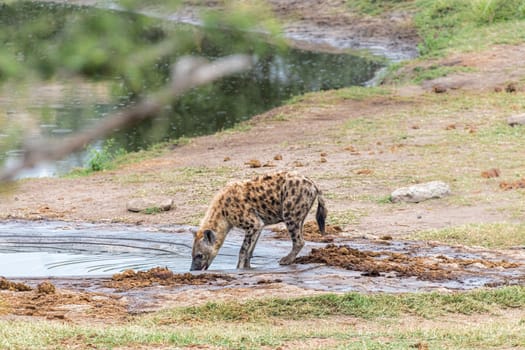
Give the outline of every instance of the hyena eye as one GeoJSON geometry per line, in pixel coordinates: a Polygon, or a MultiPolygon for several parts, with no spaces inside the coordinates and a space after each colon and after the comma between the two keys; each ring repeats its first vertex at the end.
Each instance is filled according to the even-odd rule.
{"type": "Polygon", "coordinates": [[[196,254],[195,257],[195,259],[202,260],[204,258],[203,254],[196,254]]]}

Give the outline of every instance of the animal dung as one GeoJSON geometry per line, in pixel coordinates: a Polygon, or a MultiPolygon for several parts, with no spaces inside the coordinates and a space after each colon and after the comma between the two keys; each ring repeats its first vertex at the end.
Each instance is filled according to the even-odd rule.
{"type": "Polygon", "coordinates": [[[486,178],[492,178],[499,177],[501,173],[500,170],[496,168],[494,168],[481,172],[481,177],[486,178]]]}
{"type": "Polygon", "coordinates": [[[244,164],[249,166],[251,168],[257,168],[262,167],[262,163],[258,160],[256,159],[252,159],[244,163],[244,164]]]}

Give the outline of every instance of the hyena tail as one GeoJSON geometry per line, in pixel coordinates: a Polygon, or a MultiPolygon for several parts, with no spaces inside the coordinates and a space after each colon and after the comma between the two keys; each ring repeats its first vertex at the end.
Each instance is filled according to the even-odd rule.
{"type": "Polygon", "coordinates": [[[327,215],[327,211],[322,193],[318,190],[317,202],[318,200],[318,205],[316,213],[316,220],[320,231],[322,235],[325,235],[325,224],[327,215]]]}

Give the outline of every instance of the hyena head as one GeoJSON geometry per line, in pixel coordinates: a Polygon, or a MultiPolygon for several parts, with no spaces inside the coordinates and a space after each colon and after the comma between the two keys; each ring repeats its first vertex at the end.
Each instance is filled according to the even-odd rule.
{"type": "Polygon", "coordinates": [[[207,270],[211,264],[218,252],[218,247],[215,247],[216,237],[215,233],[211,230],[208,229],[204,230],[200,230],[195,234],[192,252],[192,262],[190,270],[207,270]]]}

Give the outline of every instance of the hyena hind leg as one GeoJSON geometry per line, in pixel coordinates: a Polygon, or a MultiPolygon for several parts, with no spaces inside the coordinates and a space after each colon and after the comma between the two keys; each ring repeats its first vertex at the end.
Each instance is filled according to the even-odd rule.
{"type": "Polygon", "coordinates": [[[290,237],[292,241],[292,248],[289,254],[284,257],[280,259],[279,264],[284,265],[289,265],[294,262],[296,257],[301,250],[304,246],[304,240],[302,235],[303,221],[299,224],[295,222],[286,222],[286,225],[289,232],[290,237]]]}

